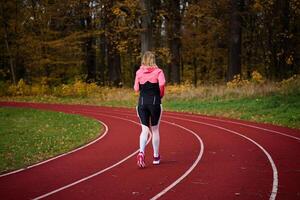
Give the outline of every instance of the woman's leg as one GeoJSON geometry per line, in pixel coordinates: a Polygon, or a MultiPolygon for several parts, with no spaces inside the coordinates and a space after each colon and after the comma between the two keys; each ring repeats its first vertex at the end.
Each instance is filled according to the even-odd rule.
{"type": "Polygon", "coordinates": [[[141,127],[142,125],[142,130],[140,136],[140,152],[145,153],[145,149],[147,141],[149,130],[150,129],[146,126],[142,124],[141,127]]]}
{"type": "Polygon", "coordinates": [[[151,122],[152,138],[152,142],[154,157],[159,157],[159,149],[160,141],[159,126],[162,112],[162,108],[161,105],[153,105],[152,109],[151,110],[151,122]]]}
{"type": "Polygon", "coordinates": [[[145,153],[145,149],[147,141],[149,130],[150,132],[149,127],[150,113],[148,109],[143,105],[139,105],[137,108],[137,112],[138,116],[140,119],[142,130],[140,136],[139,145],[140,143],[140,152],[145,153]]]}
{"type": "Polygon", "coordinates": [[[158,157],[159,155],[159,148],[160,140],[159,129],[159,125],[155,125],[157,126],[153,126],[151,127],[152,131],[152,142],[154,157],[158,157]]]}
{"type": "Polygon", "coordinates": [[[142,129],[139,140],[140,146],[140,151],[138,155],[137,156],[137,164],[140,168],[144,168],[145,166],[145,149],[147,142],[148,134],[150,130],[149,129],[149,125],[150,113],[145,106],[141,105],[140,104],[137,108],[137,115],[139,116],[141,124],[142,129]]]}

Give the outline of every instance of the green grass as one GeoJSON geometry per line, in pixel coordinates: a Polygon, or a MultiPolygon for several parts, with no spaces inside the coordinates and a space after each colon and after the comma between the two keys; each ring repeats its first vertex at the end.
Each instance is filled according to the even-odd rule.
{"type": "Polygon", "coordinates": [[[292,95],[290,93],[289,95],[279,94],[259,97],[255,98],[251,97],[238,99],[224,100],[199,101],[195,100],[185,101],[173,101],[165,102],[164,107],[169,110],[190,112],[216,116],[221,116],[238,119],[260,122],[270,123],[294,128],[300,128],[300,93],[292,95]]]}
{"type": "MultiPolygon", "coordinates": [[[[164,99],[163,102],[164,110],[182,111],[217,116],[260,122],[270,123],[293,128],[300,128],[300,91],[292,93],[286,93],[276,92],[263,95],[256,95],[247,97],[231,98],[224,98],[220,97],[212,98],[205,98],[203,99],[199,98],[183,99],[178,97],[177,99],[173,97],[164,99]]],[[[132,98],[122,99],[118,98],[106,100],[105,101],[100,99],[89,97],[50,97],[13,97],[2,99],[3,100],[35,102],[61,103],[80,104],[87,104],[120,107],[128,107],[133,108],[136,104],[136,98],[132,98]]]]}
{"type": "Polygon", "coordinates": [[[8,108],[0,107],[0,173],[2,173],[24,167],[63,153],[85,144],[99,136],[99,133],[102,132],[102,126],[98,121],[77,115],[66,114],[58,112],[42,111],[32,109],[18,108],[8,108]]]}
{"type": "MultiPolygon", "coordinates": [[[[203,114],[217,116],[222,116],[232,118],[263,122],[295,128],[300,128],[300,77],[294,76],[288,79],[278,82],[273,82],[267,81],[263,84],[251,83],[233,87],[229,87],[223,84],[215,85],[202,85],[195,88],[188,84],[167,86],[166,91],[166,95],[163,100],[164,110],[183,111],[203,114]]],[[[86,96],[57,96],[53,95],[23,96],[14,96],[0,97],[0,101],[14,101],[39,102],[73,104],[84,104],[108,106],[121,107],[129,107],[133,108],[136,104],[138,96],[134,93],[132,88],[117,88],[100,87],[86,96]]]]}

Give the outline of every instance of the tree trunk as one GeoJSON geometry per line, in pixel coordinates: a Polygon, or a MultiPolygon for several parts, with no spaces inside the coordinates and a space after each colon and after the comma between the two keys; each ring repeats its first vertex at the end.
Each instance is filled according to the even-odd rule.
{"type": "MultiPolygon", "coordinates": [[[[86,38],[84,42],[85,54],[85,62],[87,73],[86,81],[89,82],[95,82],[96,80],[96,53],[94,47],[93,48],[95,40],[93,36],[90,36],[86,38]]],[[[83,31],[88,32],[93,30],[92,20],[92,16],[91,16],[89,11],[90,9],[89,5],[89,1],[88,1],[81,3],[83,4],[82,7],[84,15],[82,23],[82,27],[83,26],[85,30],[83,31]]]]}
{"type": "Polygon", "coordinates": [[[106,16],[107,22],[108,22],[105,30],[106,36],[106,41],[107,61],[108,71],[109,85],[117,86],[118,87],[122,86],[121,77],[121,60],[120,53],[117,48],[116,44],[117,36],[115,33],[116,31],[115,29],[113,20],[115,19],[115,15],[112,13],[112,9],[114,5],[114,1],[106,1],[106,16]]]}
{"type": "Polygon", "coordinates": [[[9,57],[10,69],[12,77],[13,83],[14,84],[16,85],[15,68],[12,55],[11,56],[11,51],[9,45],[7,37],[7,34],[5,30],[5,42],[7,50],[9,57]]]}
{"type": "Polygon", "coordinates": [[[86,41],[86,57],[87,75],[87,82],[95,82],[96,80],[96,74],[95,51],[94,46],[93,48],[94,42],[94,38],[92,37],[88,37],[86,41]]]}
{"type": "Polygon", "coordinates": [[[6,22],[4,18],[5,17],[4,12],[3,4],[0,4],[1,6],[1,15],[3,19],[2,24],[4,32],[4,36],[5,44],[9,58],[9,60],[11,76],[13,83],[14,84],[16,84],[16,82],[15,68],[12,52],[9,44],[8,37],[8,33],[7,26],[6,22]]]}
{"type": "Polygon", "coordinates": [[[109,76],[110,84],[114,86],[120,87],[122,86],[121,77],[121,60],[119,52],[111,45],[113,44],[108,44],[107,50],[108,52],[108,63],[107,61],[109,68],[109,76]]]}
{"type": "MultiPolygon", "coordinates": [[[[99,57],[99,65],[98,67],[100,83],[101,85],[105,85],[106,80],[105,79],[105,71],[107,66],[106,65],[105,59],[107,55],[106,54],[106,48],[107,44],[106,39],[106,34],[104,33],[100,35],[100,37],[99,42],[100,40],[99,49],[100,50],[99,57]]],[[[101,21],[100,25],[100,29],[105,30],[107,26],[108,21],[107,16],[107,10],[106,6],[104,2],[101,2],[101,7],[102,7],[100,15],[100,19],[101,21]]]]}
{"type": "Polygon", "coordinates": [[[169,45],[171,53],[171,74],[170,79],[172,83],[179,84],[180,82],[180,57],[181,37],[181,25],[180,6],[180,2],[179,0],[175,0],[173,1],[169,1],[169,11],[170,15],[169,20],[169,25],[168,34],[170,39],[169,41],[169,45]]]}
{"type": "Polygon", "coordinates": [[[277,78],[282,79],[282,78],[286,78],[291,75],[289,71],[291,71],[292,66],[287,64],[287,62],[286,62],[291,55],[291,54],[290,50],[292,45],[290,44],[290,40],[288,36],[291,34],[290,31],[289,27],[290,21],[290,14],[289,1],[276,0],[277,10],[279,18],[279,23],[281,27],[280,31],[279,46],[278,51],[282,51],[280,53],[278,64],[278,73],[277,78]]]}
{"type": "Polygon", "coordinates": [[[151,1],[149,0],[140,0],[140,6],[143,13],[142,14],[142,19],[141,17],[142,24],[141,22],[142,27],[141,40],[141,52],[142,54],[149,50],[151,50],[153,47],[152,34],[152,29],[153,29],[151,21],[151,1]]]}
{"type": "Polygon", "coordinates": [[[198,78],[197,73],[197,58],[195,57],[193,57],[193,63],[194,77],[194,87],[197,87],[197,82],[198,78]]]}
{"type": "Polygon", "coordinates": [[[233,79],[235,75],[241,74],[241,39],[242,31],[241,27],[242,23],[241,12],[243,4],[243,0],[231,0],[231,14],[230,25],[229,54],[228,76],[228,81],[232,80],[233,79]]]}
{"type": "Polygon", "coordinates": [[[98,69],[100,78],[99,76],[100,81],[99,79],[101,85],[105,85],[105,74],[106,64],[105,60],[106,54],[106,38],[104,34],[102,34],[100,38],[100,47],[99,64],[98,69]]]}

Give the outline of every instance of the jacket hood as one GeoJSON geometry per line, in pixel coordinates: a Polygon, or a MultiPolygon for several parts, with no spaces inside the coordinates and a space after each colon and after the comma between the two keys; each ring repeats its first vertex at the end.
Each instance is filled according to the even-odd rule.
{"type": "Polygon", "coordinates": [[[143,73],[150,73],[157,69],[159,68],[155,65],[153,66],[149,66],[141,65],[140,68],[143,73]]]}

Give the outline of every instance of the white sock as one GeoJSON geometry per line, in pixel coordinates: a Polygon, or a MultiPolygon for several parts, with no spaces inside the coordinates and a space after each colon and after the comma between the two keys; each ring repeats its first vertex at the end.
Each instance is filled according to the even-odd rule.
{"type": "Polygon", "coordinates": [[[159,125],[155,125],[157,126],[153,126],[151,127],[152,131],[152,142],[154,157],[158,157],[159,155],[159,148],[160,140],[159,129],[159,125]]]}
{"type": "Polygon", "coordinates": [[[145,153],[145,149],[147,141],[149,130],[149,128],[147,126],[143,125],[142,126],[142,130],[140,136],[140,152],[141,152],[145,153]]]}

